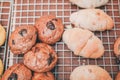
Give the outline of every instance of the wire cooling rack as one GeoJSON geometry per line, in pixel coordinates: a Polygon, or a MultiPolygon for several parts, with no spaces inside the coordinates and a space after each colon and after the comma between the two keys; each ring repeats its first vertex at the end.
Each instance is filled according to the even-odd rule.
{"type": "MultiPolygon", "coordinates": [[[[58,42],[53,46],[55,49],[58,55],[58,62],[54,69],[52,71],[54,74],[56,78],[56,80],[69,80],[70,74],[73,70],[75,68],[78,66],[83,65],[98,65],[100,66],[109,72],[112,78],[114,79],[116,75],[120,68],[118,64],[116,64],[116,59],[114,55],[113,48],[114,41],[119,37],[120,33],[120,0],[109,0],[109,3],[105,6],[99,8],[103,10],[112,17],[115,23],[113,29],[109,31],[99,32],[95,32],[95,36],[96,34],[103,42],[105,48],[105,52],[104,56],[98,59],[87,59],[80,57],[74,56],[74,55],[67,47],[62,41],[58,42]]],[[[10,33],[18,26],[31,24],[34,25],[36,19],[43,15],[45,15],[52,14],[57,16],[57,17],[62,19],[64,25],[66,25],[70,24],[69,18],[70,14],[74,12],[79,10],[80,8],[70,3],[69,0],[14,0],[12,7],[12,12],[10,25],[10,33]]],[[[23,55],[13,55],[8,48],[8,50],[6,58],[7,59],[6,64],[6,69],[13,64],[16,63],[22,62],[23,55]]]]}
{"type": "Polygon", "coordinates": [[[6,32],[6,40],[4,44],[4,46],[3,44],[0,48],[0,57],[2,60],[4,65],[5,64],[7,49],[7,43],[8,39],[7,41],[9,30],[10,22],[11,8],[11,1],[9,1],[1,0],[0,3],[0,24],[5,28],[6,32]]]}

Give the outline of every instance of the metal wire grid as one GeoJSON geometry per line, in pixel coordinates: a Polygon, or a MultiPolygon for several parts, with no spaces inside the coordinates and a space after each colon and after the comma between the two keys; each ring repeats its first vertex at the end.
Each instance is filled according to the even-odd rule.
{"type": "Polygon", "coordinates": [[[4,46],[3,44],[0,48],[0,57],[2,60],[4,65],[5,64],[7,49],[7,43],[8,39],[7,41],[9,30],[10,22],[11,8],[11,1],[9,1],[1,0],[0,3],[0,24],[5,28],[6,32],[6,40],[4,44],[4,46]]]}
{"type": "MultiPolygon", "coordinates": [[[[86,65],[93,64],[98,65],[102,67],[108,71],[114,80],[116,74],[119,70],[120,69],[119,65],[116,64],[115,58],[113,50],[113,45],[115,40],[120,34],[119,29],[120,31],[120,0],[110,0],[108,4],[105,6],[103,7],[99,7],[103,10],[109,15],[112,17],[115,23],[114,28],[110,31],[99,32],[95,32],[96,35],[102,40],[105,47],[105,52],[104,56],[99,59],[87,59],[80,57],[75,56],[67,47],[62,41],[58,42],[53,46],[55,49],[58,55],[58,63],[52,71],[55,74],[56,80],[69,80],[70,73],[72,72],[75,67],[82,65],[86,65]]],[[[51,14],[55,15],[63,20],[63,24],[66,25],[70,24],[69,18],[70,14],[74,12],[79,10],[80,8],[77,7],[69,2],[69,0],[15,0],[15,1],[12,8],[11,24],[10,33],[15,29],[15,27],[28,24],[32,24],[34,25],[36,19],[43,15],[46,15],[51,14]]],[[[6,65],[6,69],[13,64],[16,63],[22,62],[23,55],[13,55],[8,48],[7,60],[6,65]]]]}

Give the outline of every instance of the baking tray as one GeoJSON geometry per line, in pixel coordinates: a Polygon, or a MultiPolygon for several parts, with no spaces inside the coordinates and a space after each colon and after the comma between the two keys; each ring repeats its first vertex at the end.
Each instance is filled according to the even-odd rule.
{"type": "Polygon", "coordinates": [[[2,60],[4,65],[5,65],[6,59],[7,48],[8,38],[9,31],[10,23],[11,18],[10,20],[11,16],[11,10],[12,4],[11,6],[11,1],[1,0],[0,3],[0,24],[5,28],[6,32],[6,40],[4,44],[4,46],[3,44],[0,48],[0,57],[2,60]]]}
{"type": "MultiPolygon", "coordinates": [[[[113,45],[115,40],[119,37],[120,33],[120,0],[109,0],[109,3],[105,6],[99,8],[103,10],[107,13],[107,14],[111,16],[115,23],[113,29],[109,31],[99,32],[94,32],[103,42],[105,49],[105,53],[102,58],[96,59],[86,59],[82,57],[78,57],[73,54],[62,41],[62,40],[53,45],[54,48],[57,53],[58,57],[58,62],[54,69],[52,71],[54,74],[56,78],[56,80],[69,80],[70,74],[73,70],[75,68],[78,66],[83,65],[98,65],[108,71],[113,79],[115,78],[115,76],[120,69],[120,67],[117,63],[116,65],[116,58],[113,51],[113,45]]],[[[57,16],[57,17],[62,19],[64,25],[68,25],[71,24],[69,20],[69,18],[70,14],[79,10],[80,8],[70,3],[69,0],[14,0],[13,3],[12,7],[10,27],[9,31],[9,35],[11,35],[11,32],[14,31],[15,27],[23,25],[34,25],[36,19],[43,15],[45,15],[52,14],[57,16]]],[[[23,61],[23,55],[13,55],[10,51],[8,46],[7,50],[6,63],[6,69],[10,66],[15,63],[19,63],[23,61]]]]}

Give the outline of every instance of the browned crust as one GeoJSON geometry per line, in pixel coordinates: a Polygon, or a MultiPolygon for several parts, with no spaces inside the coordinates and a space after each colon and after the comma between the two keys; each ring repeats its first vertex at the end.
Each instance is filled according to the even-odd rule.
{"type": "Polygon", "coordinates": [[[120,80],[120,72],[118,72],[115,78],[115,80],[120,80]]]}
{"type": "Polygon", "coordinates": [[[46,72],[51,70],[52,69],[53,69],[57,62],[57,55],[55,51],[54,52],[54,48],[53,50],[52,47],[44,43],[37,43],[32,49],[31,51],[27,52],[24,56],[24,63],[27,67],[36,72],[46,72]],[[50,64],[48,64],[49,62],[48,61],[50,58],[49,54],[50,56],[51,54],[53,59],[50,61],[50,64]]]}
{"type": "Polygon", "coordinates": [[[55,80],[55,78],[52,72],[47,72],[43,73],[34,73],[34,77],[33,75],[32,80],[55,80]]]}
{"type": "Polygon", "coordinates": [[[120,53],[119,51],[120,51],[118,47],[120,46],[120,38],[116,39],[116,40],[114,44],[114,52],[117,57],[118,55],[119,57],[120,53]]]}
{"type": "Polygon", "coordinates": [[[24,54],[25,53],[32,48],[32,46],[36,43],[36,39],[37,35],[36,32],[37,34],[36,29],[34,26],[28,25],[23,25],[25,26],[16,27],[16,28],[12,33],[9,39],[9,46],[12,53],[17,54],[24,54]],[[26,36],[21,36],[19,33],[19,31],[23,30],[21,29],[26,29],[27,31],[26,36]],[[13,46],[12,42],[13,43],[13,39],[15,43],[13,46]]]}
{"type": "Polygon", "coordinates": [[[36,21],[35,26],[37,28],[38,32],[38,36],[39,40],[40,40],[45,43],[49,44],[53,44],[58,41],[59,41],[62,35],[64,28],[63,23],[62,25],[62,20],[58,18],[57,18],[53,15],[49,15],[45,16],[42,16],[36,21]],[[53,30],[48,29],[46,26],[47,22],[51,21],[53,19],[57,19],[57,21],[52,21],[55,26],[55,29],[53,30]]]}
{"type": "Polygon", "coordinates": [[[2,77],[2,80],[8,80],[8,79],[12,73],[16,73],[18,77],[18,79],[16,80],[30,80],[32,76],[31,71],[26,67],[22,64],[14,64],[14,65],[10,67],[7,69],[2,77]]]}

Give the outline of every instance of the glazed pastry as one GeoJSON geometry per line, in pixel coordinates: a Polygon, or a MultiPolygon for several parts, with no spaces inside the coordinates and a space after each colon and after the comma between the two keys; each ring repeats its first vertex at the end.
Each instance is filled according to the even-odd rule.
{"type": "Polygon", "coordinates": [[[24,63],[27,67],[36,72],[45,72],[49,71],[54,68],[55,64],[56,66],[57,59],[57,55],[55,51],[54,52],[54,48],[53,50],[52,47],[44,43],[38,43],[31,49],[33,50],[28,51],[24,56],[24,63]]]}
{"type": "Polygon", "coordinates": [[[108,72],[100,67],[95,65],[83,65],[85,66],[81,66],[74,69],[70,76],[70,80],[112,80],[112,79],[108,72]]]}
{"type": "Polygon", "coordinates": [[[1,47],[4,43],[6,38],[6,33],[4,28],[0,25],[0,45],[1,47]]]}
{"type": "Polygon", "coordinates": [[[35,27],[29,25],[27,26],[21,26],[16,28],[15,31],[13,31],[10,37],[9,41],[9,45],[10,49],[12,52],[12,53],[17,54],[23,54],[30,50],[32,47],[36,42],[37,32],[35,28],[35,27]]]}
{"type": "Polygon", "coordinates": [[[34,77],[33,75],[32,80],[55,80],[55,79],[54,75],[50,72],[45,72],[43,73],[34,73],[34,77]]]}
{"type": "Polygon", "coordinates": [[[61,37],[64,29],[61,19],[54,17],[56,16],[50,15],[46,15],[48,16],[42,16],[36,21],[35,25],[38,31],[38,35],[39,39],[40,40],[45,43],[49,44],[53,44],[60,40],[61,37]]]}
{"type": "Polygon", "coordinates": [[[114,23],[111,17],[101,10],[99,9],[84,9],[82,10],[77,11],[79,12],[75,12],[71,14],[70,19],[71,23],[75,25],[77,27],[84,28],[82,29],[87,29],[93,31],[100,31],[109,30],[113,28],[114,24],[114,23]]]}
{"type": "Polygon", "coordinates": [[[107,4],[109,0],[70,0],[71,3],[72,1],[72,3],[77,5],[78,6],[82,8],[93,8],[102,6],[107,4]]]}
{"type": "Polygon", "coordinates": [[[86,58],[97,58],[101,57],[104,53],[104,47],[101,40],[91,32],[88,30],[86,30],[78,28],[75,28],[71,29],[66,29],[66,30],[63,34],[63,39],[64,43],[68,46],[69,49],[73,51],[75,55],[80,56],[82,56],[86,58]]]}
{"type": "Polygon", "coordinates": [[[115,78],[115,80],[120,80],[120,72],[118,72],[115,78]]]}
{"type": "Polygon", "coordinates": [[[30,70],[22,64],[14,64],[14,65],[10,67],[7,69],[2,77],[2,80],[14,80],[12,79],[17,80],[31,80],[32,75],[30,70]]]}

